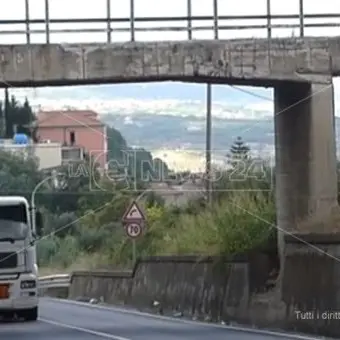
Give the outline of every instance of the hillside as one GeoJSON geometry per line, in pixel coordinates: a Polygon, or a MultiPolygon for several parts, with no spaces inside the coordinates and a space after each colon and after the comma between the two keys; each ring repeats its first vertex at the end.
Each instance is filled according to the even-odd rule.
{"type": "MultiPolygon", "coordinates": [[[[199,153],[203,151],[205,146],[205,123],[206,105],[205,101],[206,89],[205,84],[189,84],[177,82],[166,82],[162,83],[118,84],[96,86],[88,86],[53,88],[40,88],[34,91],[21,89],[10,91],[17,93],[19,99],[27,95],[33,107],[53,108],[78,107],[93,109],[98,112],[104,121],[120,131],[130,146],[143,147],[155,154],[181,149],[189,150],[199,153]]],[[[224,155],[236,137],[241,136],[251,147],[254,152],[273,154],[274,145],[272,89],[244,87],[235,87],[220,85],[214,85],[212,90],[213,104],[212,112],[213,116],[213,146],[215,154],[224,155]]],[[[334,79],[336,115],[340,116],[339,106],[340,98],[339,81],[334,79]]],[[[340,127],[340,121],[337,116],[336,121],[337,132],[340,127]]]]}
{"type": "MultiPolygon", "coordinates": [[[[144,115],[132,116],[128,118],[116,115],[104,115],[102,120],[118,129],[126,138],[129,144],[134,145],[142,145],[148,149],[154,150],[162,147],[167,148],[177,148],[181,147],[203,150],[205,141],[205,122],[204,118],[192,117],[183,117],[167,115],[158,116],[145,113],[144,115]]],[[[213,122],[213,145],[215,150],[223,150],[229,148],[236,136],[240,136],[250,144],[261,146],[274,145],[274,126],[273,119],[259,120],[223,119],[214,117],[213,122]]],[[[340,132],[340,118],[336,116],[336,130],[340,132]]]]}

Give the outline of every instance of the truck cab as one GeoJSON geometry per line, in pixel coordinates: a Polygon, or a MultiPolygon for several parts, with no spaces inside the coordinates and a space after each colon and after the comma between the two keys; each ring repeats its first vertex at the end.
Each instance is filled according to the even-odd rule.
{"type": "Polygon", "coordinates": [[[38,271],[35,240],[36,242],[37,228],[40,232],[42,226],[41,224],[42,220],[39,212],[32,211],[35,216],[31,220],[29,204],[24,197],[16,196],[0,196],[0,315],[15,315],[28,321],[33,321],[37,320],[38,314],[38,271]]]}

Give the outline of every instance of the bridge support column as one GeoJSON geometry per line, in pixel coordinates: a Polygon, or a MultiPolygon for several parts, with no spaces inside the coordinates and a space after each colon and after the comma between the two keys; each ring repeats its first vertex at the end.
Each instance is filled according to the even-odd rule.
{"type": "Polygon", "coordinates": [[[288,83],[284,83],[275,88],[275,115],[276,159],[277,220],[279,228],[289,232],[297,233],[323,232],[328,230],[316,230],[317,226],[314,222],[318,220],[323,222],[337,204],[336,144],[335,139],[333,85],[288,83]]]}
{"type": "Polygon", "coordinates": [[[338,258],[340,259],[340,216],[337,199],[336,141],[335,137],[333,85],[283,83],[275,88],[276,177],[277,223],[279,230],[279,247],[281,258],[280,284],[281,296],[286,306],[287,324],[301,331],[321,332],[339,335],[337,320],[324,319],[322,313],[340,309],[340,266],[338,258]],[[302,320],[300,312],[313,312],[317,311],[312,318],[302,320]]]}

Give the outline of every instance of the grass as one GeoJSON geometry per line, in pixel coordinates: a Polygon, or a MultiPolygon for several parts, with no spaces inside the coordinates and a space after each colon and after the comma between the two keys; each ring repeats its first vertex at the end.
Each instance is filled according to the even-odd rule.
{"type": "MultiPolygon", "coordinates": [[[[265,242],[275,230],[272,224],[275,220],[275,209],[273,201],[260,193],[250,196],[248,192],[235,191],[232,195],[216,204],[210,209],[203,209],[199,207],[189,212],[180,212],[175,209],[153,207],[147,210],[147,228],[144,236],[137,241],[137,256],[170,255],[230,255],[251,249],[265,242]]],[[[118,225],[104,225],[110,211],[101,214],[106,217],[104,222],[97,218],[78,227],[81,232],[74,235],[68,235],[62,239],[55,236],[42,240],[38,247],[38,255],[41,269],[41,273],[52,273],[84,269],[98,269],[124,267],[131,266],[131,242],[126,237],[122,227],[118,225]],[[95,219],[96,225],[92,224],[95,219]]]]}
{"type": "Polygon", "coordinates": [[[179,254],[228,255],[245,251],[265,241],[268,237],[272,229],[271,223],[275,220],[274,206],[261,195],[257,195],[257,199],[251,199],[247,193],[241,192],[233,195],[228,199],[216,205],[210,210],[205,210],[201,211],[196,214],[181,214],[175,219],[170,227],[165,225],[161,218],[149,228],[150,240],[149,244],[143,244],[143,248],[149,246],[150,252],[156,250],[159,255],[179,254]]]}

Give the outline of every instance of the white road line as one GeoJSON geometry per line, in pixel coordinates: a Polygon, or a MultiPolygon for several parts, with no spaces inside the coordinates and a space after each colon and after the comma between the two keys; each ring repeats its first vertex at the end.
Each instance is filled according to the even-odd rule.
{"type": "Polygon", "coordinates": [[[327,337],[316,337],[305,335],[297,334],[275,331],[263,330],[254,328],[238,326],[229,326],[225,325],[188,320],[175,318],[173,317],[154,314],[132,310],[125,309],[113,306],[94,305],[84,302],[54,298],[44,297],[43,299],[69,304],[81,306],[95,309],[99,309],[114,312],[152,318],[167,321],[177,322],[181,323],[194,325],[204,327],[218,328],[227,330],[244,332],[256,334],[261,335],[266,335],[280,337],[289,338],[293,340],[323,340],[327,337]]]}
{"type": "Polygon", "coordinates": [[[127,338],[100,332],[84,328],[66,324],[50,320],[39,318],[40,321],[46,323],[50,324],[64,328],[72,329],[77,331],[85,333],[94,335],[102,338],[114,340],[132,340],[128,338],[127,338]]]}

